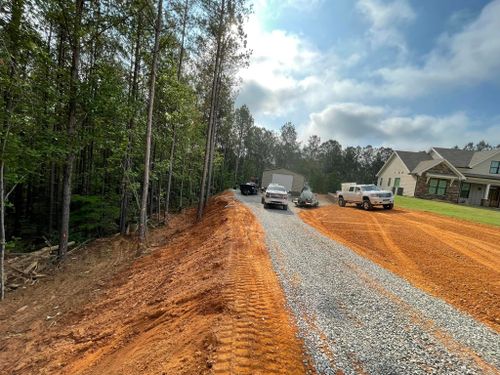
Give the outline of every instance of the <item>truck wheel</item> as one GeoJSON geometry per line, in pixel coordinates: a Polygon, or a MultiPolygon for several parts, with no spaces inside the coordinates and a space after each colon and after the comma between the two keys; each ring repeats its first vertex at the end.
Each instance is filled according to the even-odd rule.
{"type": "Polygon", "coordinates": [[[393,209],[393,206],[395,205],[391,204],[387,204],[383,206],[385,208],[383,209],[389,210],[393,209]]]}
{"type": "Polygon", "coordinates": [[[264,208],[267,209],[269,207],[267,203],[264,202],[264,208]]]}
{"type": "Polygon", "coordinates": [[[343,197],[339,197],[338,199],[338,203],[340,207],[345,207],[346,203],[343,197]]]}
{"type": "Polygon", "coordinates": [[[363,209],[366,211],[368,211],[372,209],[372,207],[371,202],[367,199],[365,199],[362,204],[363,209]]]}
{"type": "Polygon", "coordinates": [[[284,210],[288,210],[288,205],[283,205],[282,208],[284,210]]]}

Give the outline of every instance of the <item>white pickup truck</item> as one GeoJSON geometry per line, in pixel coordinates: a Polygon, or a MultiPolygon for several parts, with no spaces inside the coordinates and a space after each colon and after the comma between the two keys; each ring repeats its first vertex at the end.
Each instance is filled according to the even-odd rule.
{"type": "Polygon", "coordinates": [[[391,191],[381,190],[375,185],[371,184],[363,184],[359,185],[355,183],[342,183],[342,191],[337,191],[338,205],[344,208],[347,203],[353,203],[366,210],[371,210],[375,206],[383,206],[384,209],[392,209],[394,206],[394,197],[391,191]]]}

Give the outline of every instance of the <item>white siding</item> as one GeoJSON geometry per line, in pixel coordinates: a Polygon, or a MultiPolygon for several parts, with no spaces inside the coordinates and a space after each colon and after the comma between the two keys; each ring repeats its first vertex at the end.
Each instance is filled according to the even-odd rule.
{"type": "Polygon", "coordinates": [[[489,172],[492,160],[493,161],[500,161],[500,153],[491,157],[475,166],[471,169],[467,171],[468,173],[485,175],[485,178],[488,178],[488,176],[500,176],[496,174],[490,174],[489,172]]]}
{"type": "Polygon", "coordinates": [[[378,182],[380,187],[386,189],[390,190],[394,186],[394,182],[396,178],[400,178],[400,183],[399,187],[403,187],[403,195],[408,196],[414,196],[416,186],[417,178],[409,174],[407,168],[398,156],[394,156],[390,162],[385,167],[382,172],[379,176],[378,182]],[[388,184],[390,178],[390,187],[388,184]],[[382,178],[382,186],[380,183],[382,178]]]}

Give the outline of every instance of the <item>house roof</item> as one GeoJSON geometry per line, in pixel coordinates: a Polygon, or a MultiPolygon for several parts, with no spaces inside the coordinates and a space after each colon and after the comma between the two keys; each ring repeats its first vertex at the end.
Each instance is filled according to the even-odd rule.
{"type": "Polygon", "coordinates": [[[395,152],[403,162],[406,166],[410,172],[414,170],[417,166],[417,165],[423,161],[432,161],[433,159],[429,154],[423,151],[418,152],[404,151],[395,151],[395,152]]]}
{"type": "Polygon", "coordinates": [[[469,167],[471,161],[474,156],[475,152],[474,151],[470,151],[455,149],[443,148],[439,148],[435,147],[434,150],[443,158],[447,160],[456,167],[469,167]]]}
{"type": "Polygon", "coordinates": [[[419,174],[437,165],[443,161],[463,179],[467,170],[497,154],[500,154],[500,149],[484,151],[471,151],[455,149],[434,147],[433,149],[439,158],[433,158],[430,153],[423,151],[417,152],[397,150],[391,156],[382,167],[377,174],[378,177],[386,167],[392,161],[395,156],[399,157],[410,173],[415,174],[419,174]]]}
{"type": "Polygon", "coordinates": [[[465,173],[461,172],[468,178],[474,178],[500,181],[500,176],[490,175],[475,174],[469,173],[465,173]]]}
{"type": "Polygon", "coordinates": [[[500,149],[494,149],[496,150],[492,150],[477,152],[475,152],[473,156],[469,165],[470,169],[471,168],[480,163],[495,155],[500,153],[500,149]]]}
{"type": "Polygon", "coordinates": [[[500,153],[499,149],[483,151],[471,151],[454,149],[442,148],[433,148],[441,157],[449,161],[453,166],[461,168],[471,168],[476,165],[486,160],[495,154],[500,153]]]}

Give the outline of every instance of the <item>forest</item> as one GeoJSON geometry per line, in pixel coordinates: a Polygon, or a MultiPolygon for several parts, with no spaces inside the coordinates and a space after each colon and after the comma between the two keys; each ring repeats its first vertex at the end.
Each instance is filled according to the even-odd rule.
{"type": "Polygon", "coordinates": [[[343,180],[373,182],[377,172],[393,151],[387,147],[344,147],[335,140],[323,141],[316,135],[301,143],[293,122],[285,123],[278,132],[256,126],[248,106],[235,106],[239,82],[238,71],[248,65],[251,52],[246,46],[245,21],[251,11],[251,2],[247,0],[10,0],[0,4],[0,237],[2,269],[5,252],[29,252],[45,245],[58,245],[58,259],[64,259],[70,240],[78,242],[111,234],[136,232],[141,243],[146,243],[148,225],[168,224],[169,214],[195,205],[200,219],[208,198],[218,192],[261,175],[265,168],[284,167],[304,174],[315,192],[334,191],[343,180]]]}

